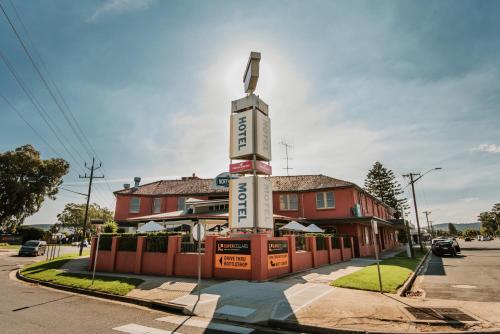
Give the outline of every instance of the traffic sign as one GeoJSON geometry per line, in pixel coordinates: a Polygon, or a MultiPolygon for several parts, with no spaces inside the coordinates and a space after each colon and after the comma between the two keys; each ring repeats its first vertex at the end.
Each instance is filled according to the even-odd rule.
{"type": "Polygon", "coordinates": [[[193,239],[196,241],[203,241],[205,236],[205,229],[203,225],[199,223],[198,223],[193,226],[192,233],[193,239]]]}

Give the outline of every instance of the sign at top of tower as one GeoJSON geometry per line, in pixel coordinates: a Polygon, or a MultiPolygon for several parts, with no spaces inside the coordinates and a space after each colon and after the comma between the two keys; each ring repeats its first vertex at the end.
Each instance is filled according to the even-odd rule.
{"type": "Polygon", "coordinates": [[[260,52],[251,52],[246,68],[246,70],[243,79],[244,85],[244,89],[245,93],[249,93],[250,94],[254,92],[256,88],[257,83],[259,76],[259,65],[261,57],[260,52]]]}

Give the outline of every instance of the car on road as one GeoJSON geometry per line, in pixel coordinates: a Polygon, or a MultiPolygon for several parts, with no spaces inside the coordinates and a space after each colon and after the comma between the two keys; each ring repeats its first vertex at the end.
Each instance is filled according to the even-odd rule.
{"type": "Polygon", "coordinates": [[[464,241],[468,242],[472,241],[470,237],[466,237],[465,236],[464,241]]]}
{"type": "MultiPolygon", "coordinates": [[[[89,247],[89,242],[86,240],[84,240],[83,247],[89,247]]],[[[80,245],[80,241],[76,242],[71,242],[73,243],[70,245],[74,246],[78,246],[79,247],[80,245]]]]}
{"type": "Polygon", "coordinates": [[[460,246],[457,244],[459,243],[454,240],[446,239],[448,240],[444,240],[436,241],[432,246],[432,253],[438,256],[442,256],[448,254],[454,256],[461,252],[460,246]]]}
{"type": "Polygon", "coordinates": [[[35,256],[44,255],[46,251],[47,245],[48,244],[44,241],[36,240],[30,240],[20,247],[18,255],[20,256],[27,255],[35,256]]]}

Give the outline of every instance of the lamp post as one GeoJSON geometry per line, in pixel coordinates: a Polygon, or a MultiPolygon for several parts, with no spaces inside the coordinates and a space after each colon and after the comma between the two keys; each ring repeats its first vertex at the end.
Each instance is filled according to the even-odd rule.
{"type": "Polygon", "coordinates": [[[403,177],[409,177],[410,181],[409,185],[411,185],[415,212],[417,225],[418,242],[419,242],[421,253],[423,250],[423,246],[419,221],[419,217],[418,212],[417,203],[414,184],[424,176],[430,172],[437,170],[442,170],[441,166],[435,168],[431,169],[422,174],[423,173],[413,173],[411,172],[407,174],[404,174],[403,177]]]}

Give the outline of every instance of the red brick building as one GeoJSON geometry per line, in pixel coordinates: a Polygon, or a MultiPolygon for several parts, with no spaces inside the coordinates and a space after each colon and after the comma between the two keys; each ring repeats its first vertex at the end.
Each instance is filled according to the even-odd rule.
{"type": "MultiPolygon", "coordinates": [[[[322,175],[300,175],[296,176],[272,176],[273,194],[273,204],[276,230],[287,221],[295,220],[305,224],[314,223],[328,232],[352,236],[354,241],[354,256],[368,256],[374,253],[371,222],[376,220],[379,232],[378,242],[382,250],[397,247],[397,233],[402,226],[392,222],[394,210],[353,183],[322,175]]],[[[140,223],[153,220],[162,221],[179,218],[174,213],[186,209],[186,199],[211,200],[220,200],[211,207],[215,218],[227,221],[227,206],[224,201],[228,199],[228,190],[212,189],[213,179],[201,179],[193,175],[179,180],[163,180],[117,191],[115,192],[116,200],[115,219],[121,227],[136,228],[140,223]]],[[[189,215],[184,215],[183,219],[189,218],[189,215]]]]}

